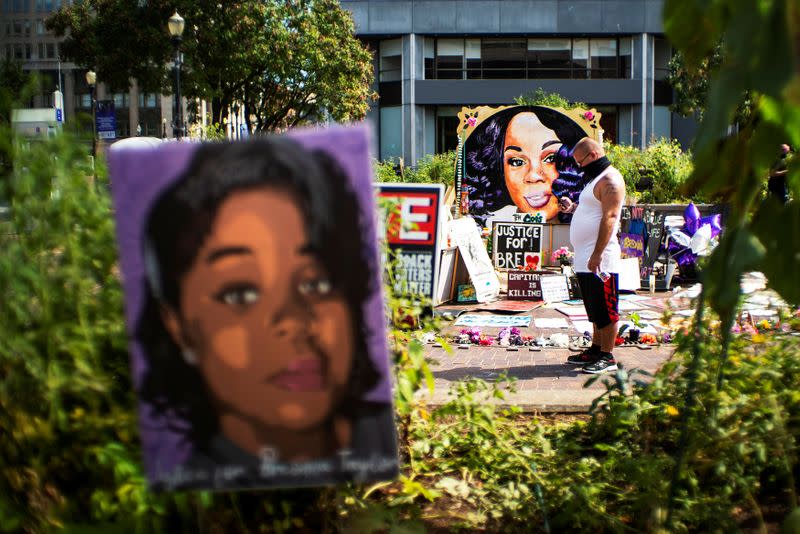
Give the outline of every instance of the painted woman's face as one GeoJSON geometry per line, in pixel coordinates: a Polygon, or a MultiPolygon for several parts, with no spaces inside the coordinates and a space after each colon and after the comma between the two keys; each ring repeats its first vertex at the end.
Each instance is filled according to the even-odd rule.
{"type": "Polygon", "coordinates": [[[519,210],[526,213],[544,211],[548,220],[554,218],[558,213],[558,200],[552,193],[551,184],[558,176],[555,164],[555,155],[561,144],[554,131],[545,127],[533,112],[523,112],[514,116],[507,128],[504,143],[503,154],[505,182],[511,198],[519,210]]]}
{"type": "Polygon", "coordinates": [[[352,318],[345,300],[331,281],[322,264],[310,249],[304,218],[290,195],[278,190],[266,188],[232,194],[221,206],[211,231],[181,286],[181,310],[176,318],[165,312],[167,326],[182,348],[192,351],[220,416],[230,414],[257,424],[305,431],[319,424],[329,416],[347,384],[353,356],[352,318]]]}

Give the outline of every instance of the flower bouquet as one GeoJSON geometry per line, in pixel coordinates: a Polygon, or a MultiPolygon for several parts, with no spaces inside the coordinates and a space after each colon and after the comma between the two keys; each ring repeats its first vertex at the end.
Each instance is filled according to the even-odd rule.
{"type": "Polygon", "coordinates": [[[571,265],[573,261],[574,253],[565,246],[563,246],[553,251],[551,258],[552,263],[557,263],[562,266],[566,266],[571,265]]]}

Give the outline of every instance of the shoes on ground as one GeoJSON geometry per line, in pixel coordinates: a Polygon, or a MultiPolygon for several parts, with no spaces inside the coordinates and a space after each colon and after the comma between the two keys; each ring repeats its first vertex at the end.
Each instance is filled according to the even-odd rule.
{"type": "Polygon", "coordinates": [[[566,363],[574,365],[583,365],[592,364],[596,362],[600,358],[600,354],[596,352],[592,352],[588,350],[584,350],[583,352],[574,355],[570,355],[567,359],[566,363]]]}
{"type": "Polygon", "coordinates": [[[599,358],[598,360],[583,367],[583,372],[591,374],[600,374],[608,372],[616,371],[618,367],[614,359],[599,358]]]}

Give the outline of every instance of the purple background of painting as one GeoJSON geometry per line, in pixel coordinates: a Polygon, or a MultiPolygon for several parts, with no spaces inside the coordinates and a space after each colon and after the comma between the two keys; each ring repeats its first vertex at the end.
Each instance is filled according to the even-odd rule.
{"type": "MultiPolygon", "coordinates": [[[[131,364],[134,385],[138,389],[146,366],[142,346],[132,335],[143,304],[144,273],[141,241],[145,217],[150,207],[161,192],[178,178],[189,162],[199,144],[170,142],[152,146],[134,142],[117,144],[109,153],[109,162],[124,290],[126,299],[126,317],[130,342],[131,364]]],[[[353,184],[364,218],[367,235],[363,241],[368,244],[376,266],[381,265],[378,256],[375,223],[375,202],[369,151],[369,130],[364,126],[334,127],[323,130],[301,130],[287,134],[305,147],[325,150],[340,163],[353,184]]],[[[179,433],[169,429],[166,423],[179,424],[180,420],[169,421],[153,414],[149,404],[139,401],[139,416],[146,471],[151,480],[158,471],[167,472],[186,460],[191,452],[191,445],[184,440],[179,433]]],[[[367,342],[369,354],[382,376],[377,386],[365,396],[368,400],[390,402],[391,396],[384,318],[384,306],[380,271],[372,273],[374,286],[380,288],[365,303],[363,310],[370,336],[367,342]]],[[[180,377],[174,377],[176,385],[180,385],[180,377]]]]}

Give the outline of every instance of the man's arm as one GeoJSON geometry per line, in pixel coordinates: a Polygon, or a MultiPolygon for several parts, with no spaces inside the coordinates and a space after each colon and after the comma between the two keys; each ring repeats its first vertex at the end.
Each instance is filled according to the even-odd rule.
{"type": "Polygon", "coordinates": [[[625,196],[625,184],[619,176],[613,175],[604,177],[596,184],[594,192],[600,201],[603,214],[599,227],[598,236],[595,248],[588,262],[588,267],[591,272],[598,272],[599,270],[603,251],[611,239],[625,196]]]}

